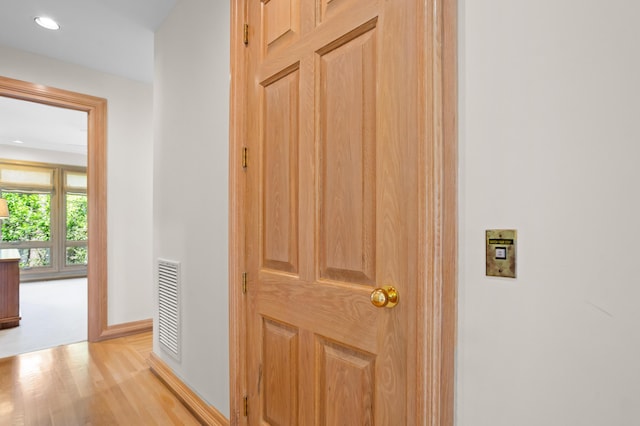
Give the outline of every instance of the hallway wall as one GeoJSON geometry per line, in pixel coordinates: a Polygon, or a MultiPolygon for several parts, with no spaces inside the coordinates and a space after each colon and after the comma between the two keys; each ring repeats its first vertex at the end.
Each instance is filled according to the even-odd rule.
{"type": "Polygon", "coordinates": [[[565,0],[561,1],[461,0],[459,24],[460,236],[459,327],[456,379],[457,426],[589,426],[637,424],[640,414],[640,339],[636,328],[640,322],[640,283],[635,267],[640,257],[640,198],[638,194],[640,147],[640,56],[638,52],[640,3],[623,0],[565,0]],[[518,276],[516,280],[485,277],[484,230],[511,227],[518,230],[518,276]]]}
{"type": "Polygon", "coordinates": [[[176,361],[159,348],[157,328],[154,332],[154,352],[173,369],[176,374],[201,397],[229,418],[228,245],[229,43],[229,1],[188,0],[178,3],[156,33],[154,108],[155,151],[154,156],[154,259],[175,260],[181,262],[181,361],[176,361]]]}

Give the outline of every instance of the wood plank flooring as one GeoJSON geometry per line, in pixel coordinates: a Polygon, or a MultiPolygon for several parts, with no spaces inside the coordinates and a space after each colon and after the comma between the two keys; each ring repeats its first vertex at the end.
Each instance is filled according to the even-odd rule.
{"type": "Polygon", "coordinates": [[[80,343],[48,349],[7,358],[0,359],[0,425],[198,425],[199,423],[181,403],[148,368],[147,360],[152,348],[152,337],[150,332],[97,343],[80,343]]]}

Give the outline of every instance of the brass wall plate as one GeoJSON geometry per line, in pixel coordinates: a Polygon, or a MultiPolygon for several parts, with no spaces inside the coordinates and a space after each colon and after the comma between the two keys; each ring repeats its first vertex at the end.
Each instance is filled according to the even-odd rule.
{"type": "Polygon", "coordinates": [[[489,276],[516,278],[516,254],[517,230],[486,230],[486,275],[489,276]]]}

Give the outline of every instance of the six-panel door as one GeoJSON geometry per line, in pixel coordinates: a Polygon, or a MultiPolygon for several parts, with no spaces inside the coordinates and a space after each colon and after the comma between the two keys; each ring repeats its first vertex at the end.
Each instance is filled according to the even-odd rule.
{"type": "Polygon", "coordinates": [[[413,1],[329,0],[258,0],[249,2],[249,21],[255,35],[248,48],[251,87],[248,92],[249,151],[247,220],[248,308],[248,368],[249,424],[290,425],[339,425],[406,424],[415,385],[415,305],[417,246],[417,170],[416,135],[417,121],[415,45],[415,6],[413,1]],[[369,300],[372,290],[390,284],[400,292],[400,303],[394,308],[375,308],[369,300]]]}

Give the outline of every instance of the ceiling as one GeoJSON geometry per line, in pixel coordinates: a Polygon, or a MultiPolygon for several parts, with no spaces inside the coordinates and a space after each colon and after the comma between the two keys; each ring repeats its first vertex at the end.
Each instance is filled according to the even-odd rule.
{"type": "MultiPolygon", "coordinates": [[[[33,102],[28,102],[0,96],[0,145],[7,145],[16,148],[45,150],[87,155],[87,112],[55,107],[33,102]]],[[[4,156],[0,152],[0,158],[4,156]]]]}
{"type": "MultiPolygon", "coordinates": [[[[48,57],[134,80],[151,83],[153,79],[153,51],[154,31],[162,22],[178,0],[0,0],[0,45],[48,57]],[[45,30],[34,23],[35,16],[47,16],[56,20],[62,27],[57,31],[45,30]]],[[[16,145],[15,140],[23,141],[22,147],[78,153],[80,148],[86,150],[86,117],[84,113],[27,102],[10,100],[0,97],[0,145],[16,145]],[[16,101],[25,105],[17,106],[16,101]]]]}

